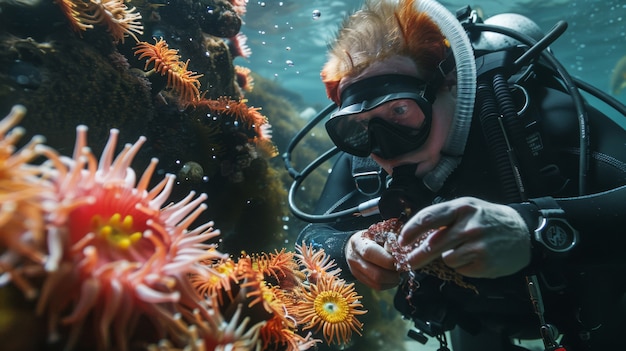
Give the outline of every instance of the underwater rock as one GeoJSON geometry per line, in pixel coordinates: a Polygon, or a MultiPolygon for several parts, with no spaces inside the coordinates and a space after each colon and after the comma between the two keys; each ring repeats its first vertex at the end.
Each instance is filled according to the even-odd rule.
{"type": "Polygon", "coordinates": [[[42,75],[39,69],[34,65],[30,63],[21,61],[22,60],[16,60],[10,66],[8,70],[9,76],[14,80],[16,84],[24,88],[33,89],[37,89],[42,83],[42,75]]]}
{"type": "Polygon", "coordinates": [[[199,26],[204,33],[223,38],[227,38],[235,36],[241,30],[242,20],[228,1],[222,0],[196,0],[192,1],[180,0],[172,0],[169,5],[162,8],[159,12],[163,20],[177,27],[182,28],[193,26],[199,26]]]}

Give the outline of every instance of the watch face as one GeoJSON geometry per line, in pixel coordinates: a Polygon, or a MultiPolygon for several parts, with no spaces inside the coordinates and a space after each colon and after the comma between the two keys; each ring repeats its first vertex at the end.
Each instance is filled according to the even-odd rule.
{"type": "Polygon", "coordinates": [[[542,232],[543,240],[544,244],[550,249],[556,251],[565,251],[569,249],[573,245],[574,241],[574,234],[571,228],[565,226],[558,221],[552,221],[549,221],[545,228],[542,232]]]}

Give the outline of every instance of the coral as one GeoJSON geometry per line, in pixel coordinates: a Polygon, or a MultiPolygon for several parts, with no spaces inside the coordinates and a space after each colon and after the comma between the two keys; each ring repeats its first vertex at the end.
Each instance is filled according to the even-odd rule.
{"type": "Polygon", "coordinates": [[[167,77],[167,87],[177,92],[179,99],[179,104],[184,107],[197,102],[200,97],[200,82],[197,80],[203,75],[187,70],[189,61],[184,62],[180,61],[180,57],[177,50],[169,48],[168,44],[161,38],[153,45],[146,42],[139,42],[135,48],[135,55],[139,55],[139,60],[146,58],[145,70],[149,68],[150,64],[154,64],[153,70],[167,77]]]}

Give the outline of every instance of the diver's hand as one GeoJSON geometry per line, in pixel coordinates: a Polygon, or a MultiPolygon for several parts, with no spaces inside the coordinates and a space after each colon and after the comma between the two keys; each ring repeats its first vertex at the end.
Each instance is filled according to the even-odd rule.
{"type": "Polygon", "coordinates": [[[462,275],[469,277],[495,278],[513,274],[528,265],[531,259],[529,230],[521,217],[513,208],[488,202],[475,198],[465,197],[427,207],[420,211],[405,224],[398,239],[400,245],[407,245],[416,241],[422,233],[433,230],[428,239],[410,253],[408,259],[413,269],[419,269],[440,256],[444,263],[462,275]]]}
{"type": "Polygon", "coordinates": [[[395,268],[395,260],[392,255],[374,241],[362,236],[363,231],[359,231],[351,236],[345,248],[345,254],[347,262],[351,272],[359,281],[376,290],[383,290],[392,288],[398,285],[400,281],[400,275],[395,268]]]}

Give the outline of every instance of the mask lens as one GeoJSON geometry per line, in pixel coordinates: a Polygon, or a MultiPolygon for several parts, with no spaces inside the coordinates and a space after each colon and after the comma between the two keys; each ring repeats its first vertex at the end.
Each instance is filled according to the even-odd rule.
{"type": "Polygon", "coordinates": [[[353,114],[352,116],[343,116],[338,118],[334,118],[330,120],[325,124],[328,134],[335,145],[341,150],[360,157],[365,157],[369,155],[371,150],[371,143],[368,126],[368,121],[357,121],[353,114]]]}
{"type": "Polygon", "coordinates": [[[371,143],[371,152],[385,159],[391,159],[417,149],[423,145],[428,137],[430,130],[431,119],[429,114],[419,129],[415,129],[409,128],[392,123],[379,118],[374,119],[370,122],[369,127],[371,143]]]}
{"type": "Polygon", "coordinates": [[[378,104],[374,104],[370,101],[364,101],[357,105],[349,106],[339,111],[343,114],[333,116],[325,125],[330,138],[339,149],[355,156],[364,157],[374,153],[384,158],[389,159],[417,149],[426,141],[430,130],[431,118],[431,104],[417,93],[404,93],[402,94],[391,94],[378,99],[378,104]],[[419,129],[415,129],[389,122],[380,117],[375,116],[365,117],[364,113],[385,103],[394,100],[408,98],[414,100],[422,111],[425,118],[419,129]],[[371,107],[366,109],[365,106],[371,107]]]}

